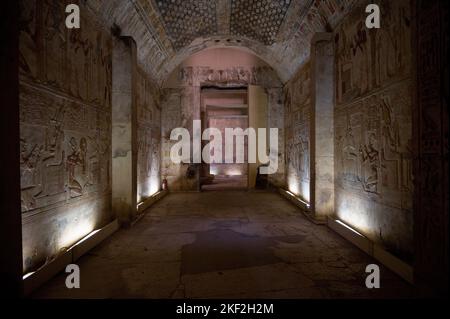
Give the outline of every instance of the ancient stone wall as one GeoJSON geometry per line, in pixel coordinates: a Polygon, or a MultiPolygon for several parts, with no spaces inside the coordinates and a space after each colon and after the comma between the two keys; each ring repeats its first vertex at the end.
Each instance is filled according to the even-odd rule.
{"type": "Polygon", "coordinates": [[[198,190],[198,173],[195,164],[188,164],[183,163],[179,164],[173,163],[170,157],[170,152],[173,145],[178,142],[170,140],[171,131],[175,128],[182,127],[188,129],[192,136],[192,127],[194,119],[199,119],[200,91],[200,87],[187,87],[183,88],[163,89],[162,93],[161,102],[162,114],[161,112],[162,156],[162,163],[161,172],[162,178],[167,179],[170,191],[194,191],[198,190]],[[197,110],[195,109],[194,105],[198,105],[197,110]]]}
{"type": "Polygon", "coordinates": [[[142,69],[138,68],[136,97],[137,109],[137,134],[138,154],[137,158],[138,202],[139,202],[150,196],[159,190],[161,183],[160,179],[161,157],[161,113],[159,103],[159,88],[153,83],[148,75],[142,69]]]}
{"type": "Polygon", "coordinates": [[[310,200],[310,144],[311,98],[311,83],[310,64],[306,63],[286,85],[284,89],[284,97],[285,139],[286,155],[285,159],[286,163],[286,182],[288,190],[300,197],[308,203],[310,200]]]}
{"type": "Polygon", "coordinates": [[[412,122],[413,84],[411,62],[412,43],[411,38],[411,24],[412,16],[409,0],[390,1],[377,1],[381,9],[382,25],[380,29],[367,29],[364,24],[365,6],[370,2],[364,1],[344,19],[335,31],[336,69],[335,148],[335,178],[336,212],[339,218],[384,247],[407,259],[411,256],[413,248],[413,223],[412,200],[413,189],[412,162],[412,122]]]}
{"type": "Polygon", "coordinates": [[[21,0],[20,59],[20,87],[21,155],[20,159],[23,232],[23,251],[24,271],[34,269],[64,248],[72,245],[95,228],[104,225],[112,219],[110,207],[111,195],[111,58],[112,43],[110,34],[102,28],[81,4],[81,28],[70,30],[65,27],[65,1],[43,1],[21,0]]]}

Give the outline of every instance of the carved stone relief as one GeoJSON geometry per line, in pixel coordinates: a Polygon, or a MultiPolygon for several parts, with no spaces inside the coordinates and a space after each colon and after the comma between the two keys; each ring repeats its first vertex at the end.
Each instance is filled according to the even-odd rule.
{"type": "Polygon", "coordinates": [[[286,138],[286,174],[288,187],[290,190],[309,202],[310,197],[309,191],[310,177],[310,118],[311,107],[310,84],[310,67],[309,63],[300,69],[296,76],[289,82],[285,88],[285,116],[286,138]]]}
{"type": "Polygon", "coordinates": [[[177,164],[173,163],[170,157],[171,148],[177,141],[170,140],[171,131],[175,128],[182,127],[188,129],[192,137],[192,120],[198,118],[200,103],[200,88],[188,86],[183,88],[171,89],[164,89],[161,103],[162,107],[161,121],[162,131],[162,161],[161,174],[163,178],[167,179],[170,190],[192,191],[197,189],[198,185],[196,177],[198,172],[194,164],[177,164]]]}
{"type": "Polygon", "coordinates": [[[343,22],[335,33],[336,55],[337,63],[336,67],[337,93],[337,104],[345,104],[374,90],[399,80],[407,78],[411,73],[411,17],[409,1],[384,1],[379,4],[382,11],[384,28],[368,30],[361,19],[364,15],[364,6],[357,7],[343,22]]]}
{"type": "Polygon", "coordinates": [[[234,87],[232,86],[249,85],[259,85],[265,87],[281,87],[281,83],[276,74],[270,67],[234,67],[223,70],[215,69],[208,67],[182,67],[179,72],[179,80],[182,86],[220,85],[234,87]]]}
{"type": "MultiPolygon", "coordinates": [[[[337,148],[336,152],[337,164],[341,186],[364,192],[381,195],[387,200],[395,192],[412,192],[412,144],[411,85],[407,82],[381,93],[373,95],[368,98],[345,107],[338,108],[336,115],[336,142],[337,148]]],[[[399,200],[397,205],[401,205],[399,200]]]]}
{"type": "Polygon", "coordinates": [[[143,70],[139,70],[137,84],[137,110],[138,116],[137,121],[138,125],[137,132],[138,158],[138,168],[137,172],[138,188],[138,196],[141,200],[151,195],[152,192],[159,190],[160,182],[160,172],[161,150],[160,146],[161,136],[161,113],[158,105],[156,101],[160,98],[158,90],[153,84],[148,76],[143,70]]]}
{"type": "Polygon", "coordinates": [[[382,0],[381,5],[385,28],[368,30],[361,21],[365,6],[360,6],[346,17],[335,33],[336,67],[335,151],[336,203],[337,214],[346,220],[373,240],[380,243],[401,257],[407,259],[412,255],[412,198],[413,194],[412,135],[412,119],[413,83],[411,79],[411,34],[410,25],[411,15],[410,2],[406,0],[392,2],[382,0]],[[392,225],[401,225],[397,229],[392,225]]]}
{"type": "Polygon", "coordinates": [[[21,12],[20,37],[20,111],[21,133],[20,144],[21,150],[20,165],[22,208],[26,230],[24,238],[24,270],[34,267],[61,249],[61,244],[70,244],[69,240],[65,242],[64,237],[83,222],[95,227],[108,220],[110,214],[111,170],[111,51],[112,45],[109,33],[97,25],[93,17],[80,5],[83,29],[69,31],[65,26],[65,9],[62,2],[21,0],[21,7],[26,9],[21,12]],[[75,214],[81,214],[79,205],[87,205],[91,214],[84,220],[77,218],[75,214]],[[71,223],[65,223],[69,217],[64,212],[72,214],[71,223]]]}

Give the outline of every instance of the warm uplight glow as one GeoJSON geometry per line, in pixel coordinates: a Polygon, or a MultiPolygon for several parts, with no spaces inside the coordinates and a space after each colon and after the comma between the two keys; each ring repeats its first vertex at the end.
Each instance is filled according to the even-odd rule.
{"type": "Polygon", "coordinates": [[[152,176],[150,179],[150,184],[149,191],[150,189],[149,196],[151,196],[157,193],[160,189],[160,180],[159,176],[152,176]]]}
{"type": "Polygon", "coordinates": [[[301,183],[301,194],[300,194],[303,199],[308,202],[310,201],[310,184],[308,183],[301,183]]]}
{"type": "Polygon", "coordinates": [[[70,249],[71,249],[76,246],[80,244],[88,239],[93,236],[100,231],[100,229],[96,229],[98,230],[95,230],[90,233],[86,236],[73,245],[70,249]]]}
{"type": "Polygon", "coordinates": [[[297,197],[302,198],[305,202],[309,202],[310,200],[310,186],[309,182],[305,182],[299,181],[298,177],[294,175],[290,175],[289,177],[288,175],[288,189],[297,197]]]}
{"type": "Polygon", "coordinates": [[[340,196],[337,198],[336,213],[338,218],[342,221],[348,225],[357,229],[366,234],[370,233],[374,231],[372,223],[370,221],[370,213],[368,210],[367,203],[363,200],[353,197],[350,200],[344,196],[340,196]]]}
{"type": "MultiPolygon", "coordinates": [[[[93,236],[98,233],[101,229],[97,229],[89,233],[81,239],[74,244],[69,248],[68,247],[68,251],[72,250],[75,246],[79,245],[93,236]]],[[[34,271],[32,272],[30,272],[24,275],[23,276],[23,280],[25,280],[31,276],[35,273],[37,273],[34,271]]],[[[70,232],[71,236],[75,236],[76,233],[74,232],[70,232]]],[[[65,246],[64,246],[62,247],[67,247],[65,246]]]]}
{"type": "Polygon", "coordinates": [[[226,175],[231,176],[242,176],[242,172],[238,170],[230,170],[228,171],[227,171],[226,175]]]}
{"type": "MultiPolygon", "coordinates": [[[[140,203],[144,201],[148,198],[159,192],[159,191],[161,187],[161,181],[159,176],[150,176],[152,177],[148,178],[146,182],[141,184],[138,184],[137,197],[137,202],[140,203]]],[[[139,203],[138,206],[139,208],[139,203]]]]}
{"type": "Polygon", "coordinates": [[[138,209],[145,204],[146,200],[151,198],[154,197],[155,197],[162,192],[163,192],[163,190],[159,190],[155,192],[155,193],[148,197],[144,200],[137,204],[137,209],[138,209]]]}
{"type": "Polygon", "coordinates": [[[304,201],[297,196],[291,192],[287,190],[286,192],[292,197],[296,200],[300,202],[306,206],[308,208],[310,208],[310,204],[304,201]]]}
{"type": "Polygon", "coordinates": [[[60,239],[59,245],[61,247],[59,248],[70,247],[72,246],[82,238],[91,233],[94,229],[94,225],[88,220],[84,220],[70,226],[66,228],[60,239]]]}
{"type": "Polygon", "coordinates": [[[288,179],[288,187],[290,192],[294,194],[300,194],[299,189],[299,185],[297,181],[297,179],[292,176],[289,176],[288,179]]]}
{"type": "Polygon", "coordinates": [[[36,272],[30,272],[28,273],[23,276],[23,280],[25,280],[34,274],[36,272]]]}

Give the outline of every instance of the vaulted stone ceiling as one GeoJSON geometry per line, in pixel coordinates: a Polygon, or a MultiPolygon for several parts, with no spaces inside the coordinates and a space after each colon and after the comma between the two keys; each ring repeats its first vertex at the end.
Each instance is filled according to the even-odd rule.
{"type": "Polygon", "coordinates": [[[268,0],[263,1],[231,0],[230,31],[231,34],[251,38],[260,42],[266,45],[272,45],[275,41],[277,34],[284,19],[290,4],[291,0],[276,0],[272,1],[268,0]]]}
{"type": "Polygon", "coordinates": [[[138,59],[141,66],[161,85],[167,77],[181,62],[192,54],[209,47],[238,47],[252,52],[268,63],[276,70],[282,81],[287,81],[309,57],[310,41],[315,32],[323,32],[336,26],[342,18],[358,0],[87,0],[87,5],[95,14],[100,16],[107,27],[115,25],[120,27],[122,35],[128,35],[134,38],[138,47],[138,59]]]}
{"type": "Polygon", "coordinates": [[[205,0],[156,0],[157,6],[167,32],[175,49],[178,50],[190,44],[196,37],[212,35],[217,33],[217,22],[216,5],[215,1],[205,0]]]}

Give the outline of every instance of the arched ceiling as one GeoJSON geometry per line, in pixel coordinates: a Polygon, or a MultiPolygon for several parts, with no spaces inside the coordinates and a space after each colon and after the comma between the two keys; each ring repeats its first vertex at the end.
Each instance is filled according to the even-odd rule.
{"type": "Polygon", "coordinates": [[[161,84],[166,78],[184,59],[197,52],[210,47],[236,47],[248,50],[264,60],[275,69],[282,81],[287,81],[309,57],[310,41],[314,33],[333,29],[358,0],[106,0],[86,0],[88,7],[101,18],[107,27],[119,26],[122,35],[132,36],[138,45],[138,60],[140,64],[156,82],[161,84]]]}

